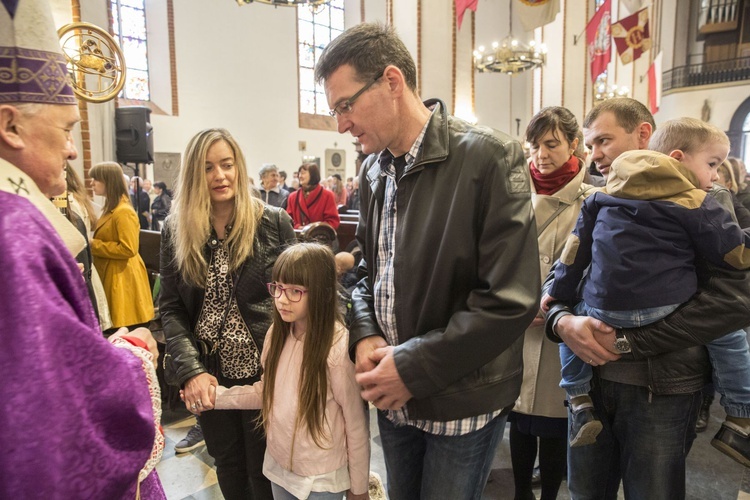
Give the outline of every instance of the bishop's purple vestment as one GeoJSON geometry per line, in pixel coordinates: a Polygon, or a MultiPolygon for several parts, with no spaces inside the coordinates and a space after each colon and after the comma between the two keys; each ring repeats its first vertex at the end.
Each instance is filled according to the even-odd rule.
{"type": "MultiPolygon", "coordinates": [[[[154,442],[154,420],[146,378],[139,359],[127,350],[114,347],[102,336],[81,275],[72,256],[50,223],[28,199],[0,190],[0,445],[0,498],[135,499],[138,473],[148,459],[154,442]]],[[[143,499],[166,498],[154,470],[140,486],[143,499]]]]}

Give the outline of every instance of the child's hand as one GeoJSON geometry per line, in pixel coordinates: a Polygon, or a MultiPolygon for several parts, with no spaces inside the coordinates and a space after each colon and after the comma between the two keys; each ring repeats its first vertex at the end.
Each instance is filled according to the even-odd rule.
{"type": "Polygon", "coordinates": [[[346,493],[346,500],[369,500],[369,492],[366,492],[362,494],[353,494],[349,489],[346,493]]]}
{"type": "Polygon", "coordinates": [[[540,307],[541,310],[545,312],[545,313],[549,311],[549,304],[557,299],[555,299],[555,298],[546,293],[545,293],[541,300],[540,307]]]}

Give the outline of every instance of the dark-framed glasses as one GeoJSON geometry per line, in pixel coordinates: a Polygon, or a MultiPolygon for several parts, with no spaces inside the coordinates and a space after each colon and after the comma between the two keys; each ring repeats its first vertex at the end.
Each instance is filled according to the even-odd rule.
{"type": "Polygon", "coordinates": [[[272,298],[280,298],[283,292],[285,294],[287,299],[291,302],[299,302],[302,298],[304,294],[308,292],[308,291],[298,287],[290,286],[283,286],[275,282],[265,284],[272,298]]]}
{"type": "Polygon", "coordinates": [[[334,118],[337,118],[339,116],[349,114],[352,110],[352,106],[357,99],[367,90],[379,80],[382,74],[380,74],[367,84],[361,89],[348,99],[340,103],[330,111],[329,110],[329,115],[334,118]]]}

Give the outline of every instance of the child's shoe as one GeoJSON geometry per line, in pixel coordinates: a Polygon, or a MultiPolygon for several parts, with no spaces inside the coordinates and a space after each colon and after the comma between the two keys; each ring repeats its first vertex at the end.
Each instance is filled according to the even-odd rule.
{"type": "Polygon", "coordinates": [[[711,442],[713,446],[745,467],[750,467],[750,418],[743,418],[727,416],[725,421],[711,442]]]}
{"type": "Polygon", "coordinates": [[[595,414],[592,399],[587,395],[572,397],[568,402],[571,412],[569,424],[569,439],[570,447],[575,447],[589,445],[596,442],[596,438],[601,431],[603,426],[601,422],[595,414]]]}

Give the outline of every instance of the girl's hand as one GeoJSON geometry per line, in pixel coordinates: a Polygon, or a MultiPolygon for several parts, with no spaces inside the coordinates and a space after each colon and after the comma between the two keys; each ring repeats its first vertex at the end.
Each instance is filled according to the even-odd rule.
{"type": "Polygon", "coordinates": [[[362,494],[353,494],[349,489],[346,493],[346,500],[369,500],[369,492],[366,492],[362,494]]]}
{"type": "Polygon", "coordinates": [[[198,415],[203,411],[214,409],[215,395],[215,389],[218,384],[217,379],[208,373],[202,373],[191,378],[185,383],[184,388],[181,392],[181,398],[185,403],[186,407],[190,412],[198,415]]]}

